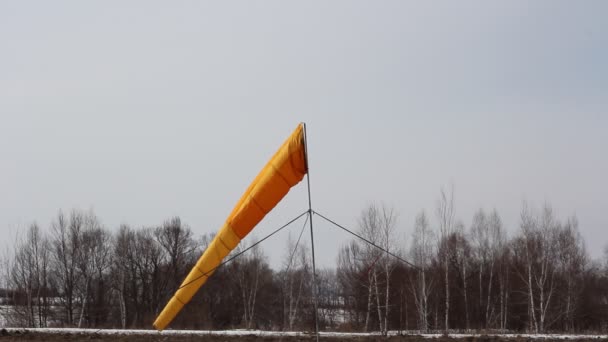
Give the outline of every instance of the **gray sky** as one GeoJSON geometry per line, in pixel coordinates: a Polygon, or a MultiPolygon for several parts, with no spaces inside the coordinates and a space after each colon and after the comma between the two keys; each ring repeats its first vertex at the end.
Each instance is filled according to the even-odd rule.
{"type": "MultiPolygon", "coordinates": [[[[0,4],[0,229],[5,239],[34,220],[46,228],[59,209],[92,209],[113,230],[120,224],[155,225],[177,214],[199,234],[216,231],[252,179],[300,120],[308,123],[313,207],[347,226],[355,227],[357,216],[369,201],[383,201],[399,211],[399,228],[404,240],[411,232],[415,214],[424,208],[432,215],[441,184],[455,183],[456,214],[468,227],[476,208],[497,209],[510,232],[516,232],[523,199],[539,206],[548,200],[561,219],[576,213],[591,255],[597,258],[608,241],[608,132],[608,1],[405,2],[296,2],[103,1],[41,2],[5,1],[0,4]]],[[[306,188],[303,182],[261,223],[255,234],[259,238],[307,208],[306,188]]],[[[315,218],[317,248],[321,265],[334,264],[337,247],[350,237],[315,218]]],[[[284,234],[264,245],[274,264],[284,252],[284,234]]]]}

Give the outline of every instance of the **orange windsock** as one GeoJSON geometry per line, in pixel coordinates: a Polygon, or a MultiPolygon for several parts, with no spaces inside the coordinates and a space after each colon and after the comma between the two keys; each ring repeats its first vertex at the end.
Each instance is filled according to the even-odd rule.
{"type": "Polygon", "coordinates": [[[256,225],[274,208],[293,186],[299,183],[307,172],[306,156],[303,124],[300,124],[288,138],[256,177],[242,196],[221,228],[176,292],[158,316],[152,325],[158,330],[164,330],[206,281],[221,262],[256,225]]]}

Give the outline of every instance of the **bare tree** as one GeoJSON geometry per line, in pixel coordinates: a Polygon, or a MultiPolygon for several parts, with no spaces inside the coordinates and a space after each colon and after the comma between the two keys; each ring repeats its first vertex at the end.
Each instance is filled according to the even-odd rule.
{"type": "MultiPolygon", "coordinates": [[[[452,185],[447,193],[444,188],[441,188],[440,193],[440,197],[437,203],[436,213],[439,223],[440,241],[439,243],[447,244],[454,228],[454,219],[455,215],[454,210],[454,190],[452,185]]],[[[441,248],[438,250],[443,250],[442,257],[444,271],[445,285],[445,324],[444,326],[446,333],[449,329],[450,290],[449,275],[449,254],[447,248],[441,248]]]]}
{"type": "MultiPolygon", "coordinates": [[[[478,303],[479,313],[483,312],[484,291],[483,280],[484,272],[489,260],[490,238],[489,226],[487,217],[483,209],[479,209],[474,215],[471,227],[471,235],[474,246],[475,255],[477,260],[478,268],[478,284],[479,294],[478,303]]],[[[487,322],[484,320],[484,327],[487,322]]]]}
{"type": "Polygon", "coordinates": [[[9,295],[12,284],[10,279],[11,277],[11,272],[12,268],[14,251],[13,250],[16,243],[13,243],[11,248],[7,245],[4,250],[0,258],[0,303],[0,319],[4,319],[5,322],[7,317],[11,316],[12,307],[9,305],[5,305],[10,302],[9,295]]]}
{"type": "Polygon", "coordinates": [[[75,303],[75,297],[78,283],[80,279],[80,274],[78,271],[78,263],[80,250],[81,236],[84,223],[84,216],[80,211],[73,210],[68,218],[60,211],[56,219],[52,224],[52,250],[54,274],[60,287],[60,296],[64,309],[65,318],[64,323],[71,327],[74,323],[75,303]]]}
{"type": "Polygon", "coordinates": [[[525,275],[520,273],[520,277],[526,285],[527,289],[529,321],[529,328],[534,330],[537,334],[539,330],[536,315],[533,286],[533,272],[534,262],[533,258],[535,250],[535,233],[537,225],[536,219],[526,203],[524,203],[520,216],[521,237],[520,241],[521,249],[515,249],[516,253],[521,252],[525,265],[525,275]]]}
{"type": "Polygon", "coordinates": [[[130,228],[126,225],[121,225],[119,230],[113,242],[113,262],[111,263],[112,283],[112,291],[116,294],[120,317],[120,326],[124,329],[127,325],[127,310],[128,304],[127,300],[128,284],[130,283],[128,279],[132,273],[130,273],[129,264],[129,249],[134,235],[130,228]]]}
{"type": "Polygon", "coordinates": [[[133,245],[129,250],[129,262],[133,264],[135,271],[132,283],[136,288],[132,293],[136,304],[135,321],[139,326],[143,326],[145,322],[153,319],[164,303],[166,281],[163,281],[163,272],[167,257],[162,248],[154,238],[154,228],[144,228],[137,231],[134,236],[133,245]]]}
{"type": "MultiPolygon", "coordinates": [[[[430,228],[428,217],[422,212],[417,216],[408,255],[419,268],[413,269],[396,264],[389,254],[401,254],[397,246],[395,216],[392,209],[384,206],[367,206],[359,218],[359,233],[383,249],[351,240],[340,249],[336,270],[319,271],[319,316],[321,325],[342,330],[367,329],[386,333],[393,325],[408,328],[408,317],[415,316],[419,330],[444,329],[444,300],[448,298],[446,305],[449,325],[453,328],[490,328],[544,331],[590,332],[605,329],[608,292],[608,247],[603,265],[589,258],[575,216],[560,221],[549,206],[536,211],[524,204],[520,218],[520,231],[508,240],[497,211],[475,213],[469,234],[464,234],[462,222],[454,220],[452,195],[444,192],[438,205],[439,235],[430,228]],[[447,286],[445,298],[440,288],[445,279],[447,286]]],[[[65,217],[60,211],[48,232],[33,224],[15,240],[9,253],[1,257],[0,288],[1,324],[18,326],[145,327],[158,313],[177,285],[180,275],[192,267],[194,259],[211,240],[211,234],[193,242],[190,229],[176,219],[167,220],[161,227],[132,229],[124,225],[114,234],[104,228],[94,213],[75,210],[65,217]]],[[[272,273],[260,249],[217,270],[206,286],[174,323],[174,328],[221,329],[239,326],[268,329],[306,329],[313,321],[309,254],[305,243],[296,245],[290,238],[281,271],[272,273]]]]}
{"type": "Polygon", "coordinates": [[[395,246],[396,240],[395,236],[396,222],[396,215],[394,209],[385,205],[378,206],[374,204],[370,204],[362,213],[359,220],[359,227],[361,235],[375,244],[383,248],[387,252],[383,252],[376,247],[368,244],[364,245],[362,249],[365,253],[365,263],[368,264],[368,281],[369,285],[368,292],[368,308],[365,327],[367,329],[372,306],[372,298],[375,298],[375,305],[378,318],[379,330],[385,334],[388,330],[388,316],[390,305],[390,278],[395,266],[394,262],[389,253],[397,252],[395,246]]]}
{"type": "Polygon", "coordinates": [[[11,271],[10,284],[15,290],[14,295],[14,303],[17,304],[13,307],[12,318],[15,324],[33,327],[46,327],[49,314],[48,292],[49,282],[48,245],[47,241],[36,224],[32,224],[27,231],[24,239],[18,239],[15,248],[15,253],[11,271]]]}
{"type": "Polygon", "coordinates": [[[500,319],[499,328],[503,331],[507,330],[509,299],[509,295],[511,291],[510,284],[510,278],[509,276],[511,272],[512,262],[512,250],[510,242],[506,239],[506,234],[503,234],[499,244],[498,261],[497,269],[498,273],[499,289],[499,304],[500,310],[499,321],[500,319]]]}
{"type": "Polygon", "coordinates": [[[419,329],[423,331],[428,331],[429,327],[428,318],[430,313],[429,306],[429,297],[433,288],[433,279],[429,279],[428,270],[434,258],[435,242],[434,232],[430,229],[428,220],[424,211],[421,211],[416,218],[410,253],[413,263],[419,267],[416,275],[416,279],[410,279],[410,284],[418,314],[419,329]]]}
{"type": "Polygon", "coordinates": [[[96,325],[105,321],[104,314],[107,314],[105,305],[104,286],[107,274],[112,262],[111,237],[110,233],[102,226],[99,219],[92,211],[83,216],[84,228],[81,233],[80,244],[80,252],[78,256],[77,266],[81,280],[78,285],[79,298],[80,302],[80,312],[77,326],[80,327],[85,323],[85,313],[88,318],[88,324],[96,325]]]}
{"type": "MultiPolygon", "coordinates": [[[[257,298],[261,283],[263,269],[266,267],[266,257],[260,247],[257,245],[250,250],[251,251],[239,258],[238,263],[235,263],[236,271],[236,275],[242,298],[243,312],[242,320],[245,328],[249,329],[253,327],[256,310],[257,298]]],[[[234,250],[238,253],[248,247],[243,242],[234,250]]]]}
{"type": "Polygon", "coordinates": [[[458,222],[455,226],[453,237],[454,247],[456,255],[456,259],[458,263],[461,274],[462,282],[462,289],[464,302],[465,320],[465,329],[469,331],[470,327],[469,307],[468,284],[469,271],[470,267],[469,265],[471,257],[471,249],[465,233],[464,225],[462,222],[458,222]]]}
{"type": "Polygon", "coordinates": [[[103,323],[107,320],[109,299],[106,296],[109,289],[111,280],[108,279],[113,262],[112,237],[111,233],[104,228],[94,230],[91,234],[96,246],[92,251],[93,267],[94,274],[93,279],[95,288],[94,291],[94,298],[93,309],[95,321],[93,325],[98,326],[98,324],[103,323]]]}
{"type": "Polygon", "coordinates": [[[80,313],[77,326],[82,327],[84,317],[92,286],[92,282],[100,267],[103,271],[109,263],[109,252],[107,242],[109,238],[104,232],[99,220],[92,211],[82,216],[83,226],[79,239],[79,250],[77,254],[76,266],[81,280],[77,287],[80,297],[80,313]]]}
{"type": "Polygon", "coordinates": [[[490,322],[494,314],[494,308],[492,304],[492,288],[495,272],[495,266],[498,259],[501,247],[504,243],[505,237],[501,219],[496,210],[493,210],[490,215],[486,215],[482,208],[474,216],[471,228],[471,234],[475,243],[475,251],[479,268],[479,312],[483,314],[483,325],[486,329],[490,327],[490,322]],[[487,282],[484,286],[483,279],[485,274],[487,274],[487,282]]]}
{"type": "Polygon", "coordinates": [[[539,310],[540,315],[539,328],[541,332],[545,331],[546,324],[552,297],[555,291],[556,283],[554,278],[555,272],[556,246],[556,233],[559,223],[555,221],[552,209],[547,204],[543,209],[538,234],[539,239],[537,249],[539,260],[539,271],[536,276],[535,282],[539,291],[539,310]]]}
{"type": "Polygon", "coordinates": [[[299,309],[303,298],[308,296],[311,288],[310,260],[307,246],[304,244],[296,244],[289,236],[283,263],[282,276],[283,301],[284,319],[284,324],[289,330],[293,330],[295,322],[298,317],[299,309]]]}
{"type": "Polygon", "coordinates": [[[495,266],[500,254],[506,238],[501,219],[496,209],[494,209],[488,218],[489,236],[489,242],[488,246],[489,250],[488,254],[489,256],[489,266],[488,264],[489,278],[487,284],[487,295],[485,315],[485,324],[487,328],[494,317],[494,309],[492,301],[492,288],[495,271],[495,266]]]}
{"type": "Polygon", "coordinates": [[[556,287],[555,275],[556,267],[556,234],[559,224],[555,219],[551,208],[547,204],[539,217],[524,203],[521,215],[521,237],[520,242],[521,248],[517,249],[522,251],[524,261],[526,268],[526,275],[519,274],[527,287],[529,308],[530,326],[536,333],[545,331],[550,306],[556,287]]]}
{"type": "MultiPolygon", "coordinates": [[[[372,246],[364,243],[361,248],[362,254],[361,262],[365,265],[365,274],[367,277],[367,306],[364,331],[368,331],[372,310],[374,296],[376,299],[376,307],[378,315],[378,325],[382,328],[382,313],[380,304],[377,272],[378,274],[377,263],[382,255],[379,250],[372,246]]],[[[362,212],[359,221],[359,230],[362,236],[373,243],[377,244],[380,232],[378,208],[374,205],[370,205],[362,212]]]]}
{"type": "Polygon", "coordinates": [[[179,283],[184,277],[187,271],[186,266],[194,262],[195,256],[194,252],[196,247],[192,237],[192,232],[189,227],[183,225],[179,217],[174,217],[164,223],[162,226],[155,229],[154,234],[155,238],[168,256],[168,267],[166,280],[168,281],[169,293],[175,291],[179,285],[179,283]]]}
{"type": "Polygon", "coordinates": [[[396,249],[396,223],[397,219],[395,211],[393,207],[387,207],[386,205],[382,205],[380,211],[380,228],[381,246],[386,251],[383,255],[383,260],[382,260],[385,282],[385,295],[384,302],[385,306],[384,319],[384,326],[381,330],[386,335],[388,332],[388,319],[390,311],[390,280],[395,267],[395,261],[389,253],[398,254],[400,253],[396,249]]]}
{"type": "Polygon", "coordinates": [[[364,264],[364,254],[360,245],[354,241],[351,241],[341,248],[338,255],[337,278],[339,284],[342,290],[342,297],[344,300],[345,316],[345,320],[352,324],[359,325],[363,319],[358,315],[361,311],[365,312],[364,328],[366,332],[369,319],[369,305],[372,301],[368,298],[365,302],[366,310],[360,310],[359,305],[362,302],[358,292],[362,289],[367,294],[363,297],[369,297],[370,291],[367,274],[364,264]]]}
{"type": "Polygon", "coordinates": [[[321,324],[326,327],[335,328],[341,320],[341,304],[339,296],[339,289],[336,272],[331,269],[320,269],[317,280],[319,285],[318,288],[319,290],[318,295],[319,303],[318,307],[319,313],[319,320],[321,324]]]}
{"type": "Polygon", "coordinates": [[[564,330],[570,332],[574,330],[575,313],[579,304],[580,291],[582,291],[583,285],[580,280],[587,267],[587,256],[583,240],[578,229],[578,219],[574,215],[562,226],[557,233],[557,241],[556,245],[558,252],[558,266],[561,276],[565,283],[565,292],[561,297],[563,302],[564,330]]]}

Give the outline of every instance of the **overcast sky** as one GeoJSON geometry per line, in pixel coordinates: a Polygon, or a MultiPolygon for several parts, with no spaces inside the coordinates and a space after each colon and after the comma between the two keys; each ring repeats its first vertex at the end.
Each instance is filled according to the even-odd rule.
{"type": "MultiPolygon", "coordinates": [[[[308,126],[313,208],[354,229],[360,212],[372,200],[396,207],[401,240],[409,239],[416,214],[423,209],[432,217],[441,185],[454,183],[456,215],[468,227],[477,208],[498,209],[510,234],[517,232],[522,200],[538,206],[550,202],[561,220],[576,213],[591,256],[599,257],[608,235],[608,1],[385,2],[328,1],[316,2],[88,1],[0,2],[0,229],[5,245],[18,230],[35,221],[47,229],[59,209],[93,209],[107,227],[115,229],[123,222],[136,227],[156,225],[177,214],[198,234],[216,232],[252,179],[300,121],[308,126]]],[[[258,239],[307,208],[306,185],[303,181],[254,231],[258,239]]],[[[315,218],[317,252],[322,266],[334,264],[338,247],[350,237],[315,218]]],[[[274,265],[284,253],[285,233],[263,245],[274,265]]]]}

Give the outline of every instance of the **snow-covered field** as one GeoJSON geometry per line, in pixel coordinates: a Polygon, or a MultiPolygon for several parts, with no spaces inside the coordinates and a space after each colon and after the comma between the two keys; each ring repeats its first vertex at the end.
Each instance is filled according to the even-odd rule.
{"type": "MultiPolygon", "coordinates": [[[[187,336],[194,337],[198,336],[203,337],[234,337],[236,340],[239,337],[273,337],[277,338],[292,337],[310,338],[315,335],[309,332],[283,332],[277,331],[243,330],[206,331],[196,330],[167,330],[160,332],[153,330],[96,329],[58,328],[4,328],[7,334],[13,336],[22,335],[74,335],[109,336],[119,336],[162,337],[170,337],[187,336]]],[[[593,339],[608,340],[608,335],[572,335],[550,334],[456,334],[449,334],[449,337],[455,339],[486,338],[511,339],[537,339],[560,340],[586,340],[593,339]]],[[[354,333],[332,332],[321,332],[320,336],[326,338],[359,339],[369,337],[373,339],[381,336],[377,333],[354,333]]],[[[434,339],[445,338],[446,336],[442,334],[421,334],[414,332],[404,333],[400,333],[396,331],[392,331],[388,334],[395,337],[400,336],[407,336],[428,339],[434,339]]]]}

